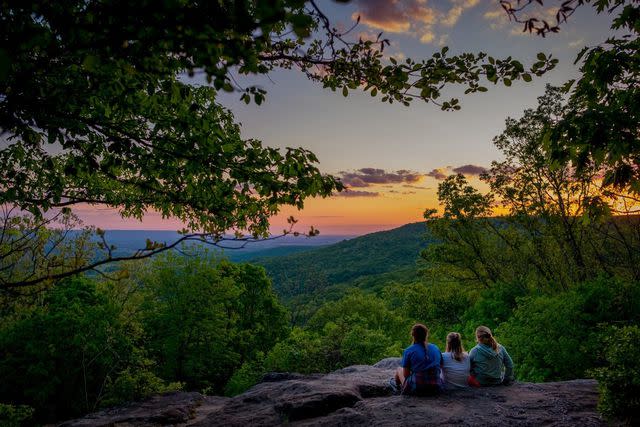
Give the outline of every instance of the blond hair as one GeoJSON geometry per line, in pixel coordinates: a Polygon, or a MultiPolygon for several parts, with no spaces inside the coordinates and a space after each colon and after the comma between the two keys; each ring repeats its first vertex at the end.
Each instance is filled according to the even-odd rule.
{"type": "Polygon", "coordinates": [[[491,346],[493,350],[497,353],[498,351],[498,343],[493,336],[491,331],[488,327],[484,326],[478,326],[475,331],[477,339],[482,343],[491,346]]]}
{"type": "Polygon", "coordinates": [[[462,361],[464,357],[464,348],[461,339],[461,335],[456,332],[452,332],[447,335],[446,342],[446,352],[452,353],[454,359],[458,361],[462,361]]]}

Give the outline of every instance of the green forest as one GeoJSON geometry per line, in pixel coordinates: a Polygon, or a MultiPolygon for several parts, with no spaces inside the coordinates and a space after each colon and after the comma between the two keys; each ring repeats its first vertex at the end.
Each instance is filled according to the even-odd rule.
{"type": "MultiPolygon", "coordinates": [[[[637,1],[609,0],[566,2],[558,26],[580,5],[613,16],[612,28],[630,33],[580,53],[580,77],[562,87],[547,86],[536,106],[509,118],[493,142],[501,157],[480,177],[487,190],[476,189],[463,174],[450,175],[437,186],[440,209],[427,209],[422,222],[312,250],[236,263],[186,245],[194,241],[217,245],[229,239],[249,244],[269,236],[269,218],[286,205],[302,208],[307,197],[326,197],[345,188],[337,177],[320,173],[315,155],[301,148],[282,152],[242,138],[232,114],[216,101],[218,91],[235,91],[229,69],[245,75],[266,74],[275,68],[297,69],[314,82],[345,95],[360,88],[388,103],[429,102],[452,112],[461,108],[457,99],[441,100],[443,86],[459,85],[471,96],[498,83],[527,82],[552,70],[557,61],[541,52],[530,68],[513,58],[497,59],[481,53],[450,55],[445,47],[428,60],[386,63],[376,42],[362,40],[345,46],[314,2],[285,0],[276,2],[246,1],[137,3],[136,19],[112,13],[117,2],[6,2],[0,15],[3,43],[0,47],[0,127],[15,140],[0,151],[0,205],[4,208],[0,236],[0,425],[14,426],[53,423],[170,390],[191,390],[213,395],[238,395],[257,383],[266,372],[319,373],[399,355],[410,342],[409,330],[416,321],[428,325],[432,342],[443,348],[447,332],[459,331],[468,350],[478,325],[488,325],[513,357],[517,381],[540,382],[585,378],[598,379],[602,415],[627,422],[640,410],[640,84],[640,7],[637,1]],[[150,209],[185,223],[182,238],[171,244],[148,241],[145,248],[126,258],[115,255],[102,230],[88,227],[69,237],[80,225],[72,209],[81,202],[118,208],[121,217],[139,219],[150,209]],[[177,76],[203,71],[211,86],[188,85],[177,76]],[[320,61],[329,65],[322,73],[311,67],[320,61]],[[93,23],[109,23],[99,32],[93,23]],[[176,21],[164,28],[167,15],[176,21]]],[[[246,87],[241,100],[261,105],[267,93],[257,87],[246,87]]],[[[558,27],[527,20],[524,28],[543,35],[558,27]]],[[[319,230],[295,231],[295,218],[286,234],[315,236],[319,230]]],[[[506,7],[504,12],[518,20],[519,9],[506,7]]]]}

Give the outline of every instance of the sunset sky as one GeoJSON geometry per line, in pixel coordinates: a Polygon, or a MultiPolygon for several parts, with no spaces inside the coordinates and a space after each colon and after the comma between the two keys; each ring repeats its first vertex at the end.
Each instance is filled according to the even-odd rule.
{"type": "MultiPolygon", "coordinates": [[[[559,85],[576,76],[575,56],[582,47],[602,43],[609,33],[609,15],[596,16],[591,5],[580,8],[562,28],[561,32],[544,38],[522,33],[520,24],[510,23],[496,0],[356,0],[346,5],[327,0],[320,0],[319,4],[338,28],[349,28],[359,15],[362,23],[351,33],[355,37],[373,37],[382,30],[391,43],[388,54],[398,59],[427,57],[446,44],[452,53],[484,51],[495,57],[513,56],[530,66],[538,52],[550,53],[560,60],[558,67],[549,74],[530,83],[519,81],[509,88],[489,84],[489,92],[461,97],[462,111],[442,112],[435,106],[415,101],[410,107],[385,104],[365,93],[353,92],[346,98],[309,81],[296,71],[280,71],[272,73],[269,79],[240,79],[242,85],[258,84],[268,91],[267,101],[260,106],[240,102],[238,93],[226,94],[219,100],[233,111],[242,128],[244,138],[256,138],[273,147],[305,147],[319,156],[321,171],[341,176],[350,187],[350,192],[326,199],[309,200],[303,212],[287,209],[272,221],[275,231],[284,227],[284,217],[292,214],[300,219],[300,230],[314,224],[324,234],[363,234],[421,220],[424,209],[437,206],[436,192],[439,179],[456,171],[467,174],[476,183],[478,171],[500,157],[490,141],[500,133],[508,116],[519,117],[525,108],[533,107],[547,83],[559,85]]],[[[165,221],[151,213],[142,222],[120,219],[115,211],[82,206],[78,212],[87,224],[114,229],[178,229],[181,225],[174,221],[165,221]]],[[[560,2],[546,1],[547,9],[537,9],[547,15],[554,15],[548,7],[560,2]]],[[[457,90],[448,93],[457,96],[457,90]]]]}

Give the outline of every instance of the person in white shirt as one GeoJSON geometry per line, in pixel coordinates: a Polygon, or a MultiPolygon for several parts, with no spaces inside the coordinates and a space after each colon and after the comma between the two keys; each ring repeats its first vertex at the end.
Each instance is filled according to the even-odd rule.
{"type": "Polygon", "coordinates": [[[443,355],[442,364],[442,373],[445,389],[451,389],[464,388],[469,387],[468,382],[470,371],[470,361],[468,353],[464,351],[460,334],[456,332],[452,332],[447,335],[446,344],[446,351],[443,355]]]}

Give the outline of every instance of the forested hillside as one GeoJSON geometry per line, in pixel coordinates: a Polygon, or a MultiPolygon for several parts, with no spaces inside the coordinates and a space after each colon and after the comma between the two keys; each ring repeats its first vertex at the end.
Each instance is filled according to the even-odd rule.
{"type": "Polygon", "coordinates": [[[284,256],[256,259],[251,262],[264,266],[273,281],[274,290],[285,300],[295,297],[322,292],[336,285],[356,281],[360,283],[368,282],[366,287],[371,287],[381,278],[392,279],[399,275],[411,278],[415,276],[416,266],[420,251],[432,241],[426,233],[425,222],[419,222],[405,225],[392,230],[374,233],[320,248],[284,256]]]}

